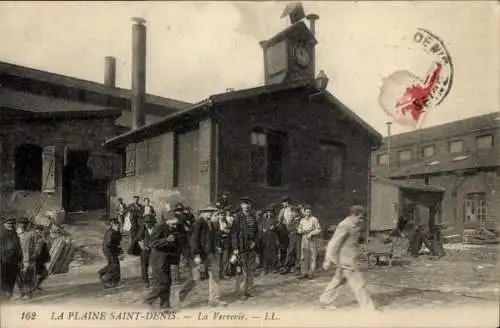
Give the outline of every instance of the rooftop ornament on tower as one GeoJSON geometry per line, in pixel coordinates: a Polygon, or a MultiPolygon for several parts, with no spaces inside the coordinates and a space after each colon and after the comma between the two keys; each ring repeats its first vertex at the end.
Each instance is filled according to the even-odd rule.
{"type": "Polygon", "coordinates": [[[287,16],[289,16],[291,24],[293,24],[305,18],[306,16],[301,2],[300,1],[298,2],[294,2],[287,5],[284,10],[281,16],[281,18],[283,18],[287,16]]]}

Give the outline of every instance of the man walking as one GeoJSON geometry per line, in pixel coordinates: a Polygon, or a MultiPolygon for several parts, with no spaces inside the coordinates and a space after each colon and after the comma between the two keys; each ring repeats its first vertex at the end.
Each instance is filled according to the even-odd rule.
{"type": "Polygon", "coordinates": [[[170,298],[172,281],[171,272],[171,265],[178,264],[178,258],[179,246],[178,242],[179,226],[177,221],[171,214],[167,214],[167,218],[163,217],[161,221],[155,225],[151,233],[151,241],[150,239],[151,251],[150,259],[152,270],[152,280],[153,284],[151,292],[147,295],[144,301],[146,305],[152,305],[158,298],[160,302],[160,309],[169,312],[171,309],[170,298]]]}
{"type": "Polygon", "coordinates": [[[209,205],[199,211],[199,217],[194,223],[190,243],[195,266],[197,267],[193,268],[191,277],[181,286],[179,293],[179,303],[183,302],[199,281],[200,271],[202,266],[207,266],[209,275],[209,306],[215,307],[220,306],[225,306],[228,304],[220,299],[220,276],[219,272],[220,266],[220,250],[218,238],[219,233],[216,226],[211,221],[211,217],[218,209],[213,206],[209,205]]]}
{"type": "Polygon", "coordinates": [[[235,290],[237,294],[239,294],[241,285],[243,282],[243,291],[239,298],[245,301],[248,297],[252,297],[250,291],[253,286],[254,276],[256,268],[256,248],[260,240],[260,231],[256,217],[252,210],[253,201],[247,197],[242,197],[240,205],[241,210],[235,215],[232,230],[232,242],[233,254],[240,257],[242,264],[243,275],[237,275],[235,281],[235,290]]]}
{"type": "Polygon", "coordinates": [[[337,227],[334,234],[329,242],[327,246],[323,269],[327,270],[332,263],[336,264],[336,270],[334,276],[320,297],[320,301],[321,305],[326,306],[330,305],[336,298],[340,288],[346,281],[354,292],[358,302],[363,309],[375,310],[375,307],[369,294],[366,288],[366,283],[357,265],[357,261],[359,254],[359,248],[358,248],[360,233],[364,220],[365,211],[362,206],[357,205],[350,207],[350,214],[337,227]]]}

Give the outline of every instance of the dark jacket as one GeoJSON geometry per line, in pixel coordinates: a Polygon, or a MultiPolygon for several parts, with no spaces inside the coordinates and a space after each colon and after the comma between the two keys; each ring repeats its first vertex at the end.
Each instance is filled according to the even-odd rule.
{"type": "MultiPolygon", "coordinates": [[[[246,217],[241,210],[235,214],[234,219],[232,226],[231,233],[232,247],[233,249],[243,253],[249,251],[251,242],[248,238],[248,234],[246,222],[246,217]]],[[[255,242],[256,246],[260,244],[261,240],[261,228],[257,227],[256,231],[255,242]]],[[[249,214],[256,219],[254,213],[249,214]]]]}
{"type": "Polygon", "coordinates": [[[194,223],[192,233],[190,240],[190,244],[193,256],[200,255],[201,259],[205,259],[209,253],[210,254],[216,253],[217,249],[220,244],[220,236],[219,231],[217,224],[210,222],[203,218],[198,218],[194,223]]]}
{"type": "Polygon", "coordinates": [[[145,247],[149,249],[151,249],[151,235],[153,231],[152,230],[154,229],[154,225],[151,229],[151,234],[148,229],[149,228],[147,224],[143,224],[140,229],[137,236],[137,242],[142,241],[145,247]]]}
{"type": "Polygon", "coordinates": [[[1,259],[0,257],[1,262],[12,264],[19,264],[23,261],[23,256],[21,247],[20,240],[15,230],[10,231],[2,228],[0,231],[0,253],[1,259]]]}
{"type": "Polygon", "coordinates": [[[120,245],[122,240],[122,235],[120,231],[112,230],[114,229],[110,228],[106,231],[103,241],[103,251],[105,254],[107,253],[113,256],[117,256],[121,254],[122,250],[120,245]]]}
{"type": "Polygon", "coordinates": [[[161,222],[156,224],[153,228],[150,239],[151,253],[151,260],[154,265],[161,266],[165,264],[178,264],[178,258],[179,246],[178,235],[179,231],[175,228],[170,227],[167,223],[161,222]],[[174,241],[168,241],[167,239],[169,235],[174,235],[175,237],[174,241]]]}

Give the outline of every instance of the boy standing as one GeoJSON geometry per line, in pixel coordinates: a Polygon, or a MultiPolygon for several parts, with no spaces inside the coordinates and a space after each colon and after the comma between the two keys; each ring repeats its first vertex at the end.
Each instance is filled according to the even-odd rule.
{"type": "Polygon", "coordinates": [[[301,278],[313,278],[316,267],[318,235],[321,233],[321,227],[318,219],[314,216],[312,216],[312,208],[308,205],[304,205],[303,209],[304,217],[300,221],[298,228],[298,234],[301,235],[301,251],[300,258],[301,278]]]}
{"type": "Polygon", "coordinates": [[[98,271],[99,277],[103,283],[105,288],[112,288],[117,286],[121,277],[120,263],[119,256],[123,253],[120,245],[122,240],[122,235],[120,231],[120,223],[118,219],[111,219],[110,223],[110,227],[106,232],[103,239],[103,252],[107,261],[107,265],[98,271]]]}

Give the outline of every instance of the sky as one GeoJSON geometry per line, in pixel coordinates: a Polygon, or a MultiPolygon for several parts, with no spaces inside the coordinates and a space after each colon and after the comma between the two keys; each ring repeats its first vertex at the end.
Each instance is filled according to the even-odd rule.
{"type": "MultiPolygon", "coordinates": [[[[0,61],[8,62],[102,83],[104,78],[104,56],[117,57],[117,86],[127,88],[131,87],[131,53],[132,17],[140,16],[147,20],[147,93],[192,102],[202,100],[212,94],[225,92],[227,88],[241,89],[259,86],[264,83],[263,54],[258,42],[268,39],[289,25],[288,19],[279,19],[287,2],[188,2],[95,2],[0,2],[0,61]]],[[[306,13],[317,13],[321,17],[317,23],[317,70],[323,69],[330,79],[328,90],[383,135],[387,134],[386,122],[392,119],[383,110],[377,99],[384,79],[399,70],[407,70],[424,77],[429,67],[428,58],[412,40],[417,28],[426,28],[443,41],[451,56],[454,69],[454,81],[449,94],[441,104],[428,112],[423,128],[500,110],[500,43],[499,6],[497,1],[426,1],[411,2],[339,1],[317,2],[303,1],[306,13]]],[[[392,133],[408,132],[409,128],[393,123],[392,133]]]]}

